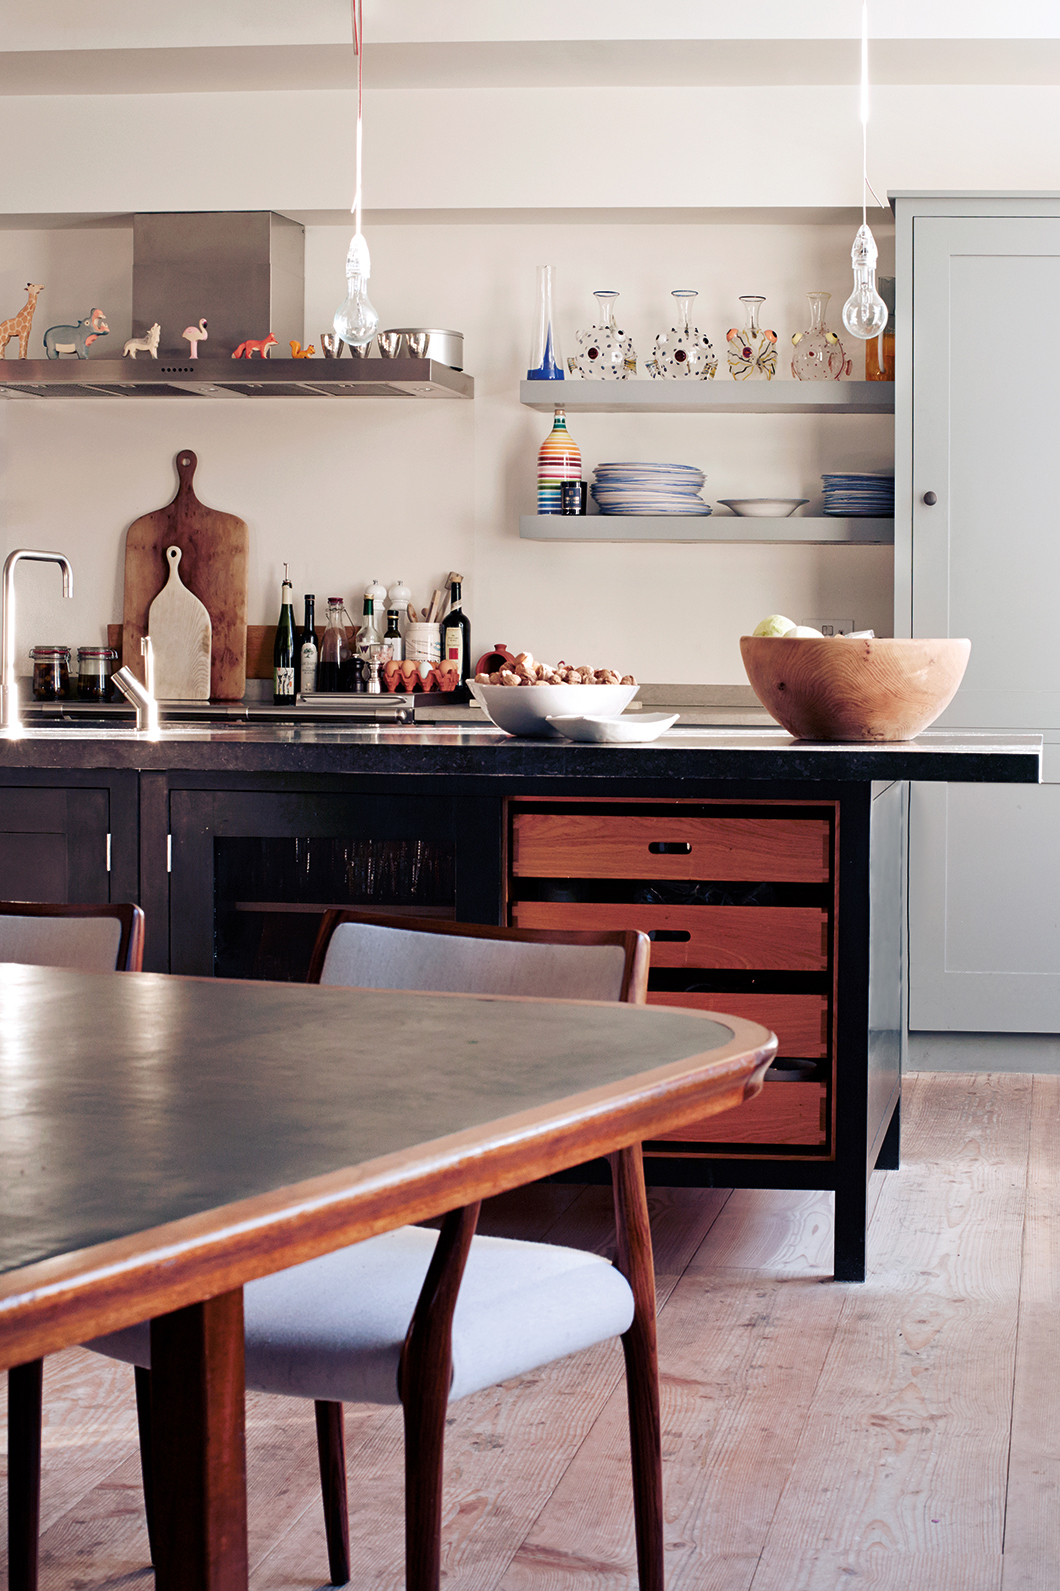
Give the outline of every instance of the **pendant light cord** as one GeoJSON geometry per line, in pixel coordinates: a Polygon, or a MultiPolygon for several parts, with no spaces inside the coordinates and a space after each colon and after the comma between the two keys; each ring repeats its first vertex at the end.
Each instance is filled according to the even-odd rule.
{"type": "Polygon", "coordinates": [[[863,226],[867,226],[867,211],[866,190],[871,194],[879,207],[884,208],[869,180],[867,158],[867,133],[869,117],[868,21],[868,0],[863,0],[862,7],[860,97],[860,117],[862,128],[863,162],[863,185],[862,194],[863,226]]]}
{"type": "Polygon", "coordinates": [[[362,0],[351,0],[353,42],[357,61],[357,104],[355,158],[355,195],[351,210],[355,217],[355,234],[361,234],[362,182],[362,69],[364,42],[362,12],[362,0]]]}

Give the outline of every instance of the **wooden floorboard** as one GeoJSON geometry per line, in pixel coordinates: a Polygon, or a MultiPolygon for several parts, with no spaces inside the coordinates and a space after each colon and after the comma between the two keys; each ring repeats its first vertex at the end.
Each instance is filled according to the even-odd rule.
{"type": "MultiPolygon", "coordinates": [[[[903,1100],[903,1170],[870,1179],[870,1276],[864,1287],[831,1282],[832,1196],[767,1190],[653,1190],[651,1200],[659,1295],[669,1591],[1043,1591],[1060,1586],[1060,1077],[912,1075],[903,1100]]],[[[621,1351],[607,1345],[455,1404],[448,1423],[444,1564],[446,1591],[636,1591],[621,1351]]],[[[41,1591],[150,1587],[130,1371],[75,1349],[47,1361],[41,1591]]],[[[248,1400],[249,1519],[253,1591],[312,1591],[328,1583],[310,1404],[253,1394],[248,1400]]],[[[401,1591],[401,1411],[352,1407],[347,1412],[354,1584],[358,1591],[401,1591]]],[[[553,1183],[488,1202],[481,1230],[611,1252],[610,1190],[553,1183]]]]}

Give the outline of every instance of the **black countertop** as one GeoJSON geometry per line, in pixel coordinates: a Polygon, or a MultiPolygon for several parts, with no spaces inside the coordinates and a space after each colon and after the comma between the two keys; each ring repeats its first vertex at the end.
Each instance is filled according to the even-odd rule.
{"type": "Polygon", "coordinates": [[[31,728],[16,737],[0,738],[0,770],[182,770],[207,773],[344,774],[437,777],[586,779],[852,781],[904,780],[991,783],[1037,783],[1040,779],[1042,736],[959,730],[927,731],[911,742],[857,744],[796,741],[780,728],[678,728],[645,745],[600,745],[514,738],[492,727],[382,726],[350,727],[215,723],[165,726],[155,740],[130,728],[31,728]]]}

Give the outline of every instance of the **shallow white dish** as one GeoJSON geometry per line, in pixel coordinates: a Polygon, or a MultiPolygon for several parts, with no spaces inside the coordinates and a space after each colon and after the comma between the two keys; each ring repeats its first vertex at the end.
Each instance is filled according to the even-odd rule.
{"type": "Polygon", "coordinates": [[[766,499],[726,500],[722,499],[718,502],[732,510],[733,514],[742,517],[790,517],[796,509],[809,501],[808,499],[766,499]]]}
{"type": "Polygon", "coordinates": [[[639,687],[635,685],[545,685],[523,686],[481,685],[470,681],[469,689],[491,720],[499,728],[516,736],[558,738],[561,733],[546,721],[552,716],[584,714],[591,711],[597,716],[618,716],[635,696],[639,687]]]}
{"type": "Polygon", "coordinates": [[[632,715],[607,716],[601,715],[569,716],[550,716],[547,722],[567,739],[583,742],[602,743],[645,743],[656,739],[677,721],[679,714],[638,714],[632,715]]]}

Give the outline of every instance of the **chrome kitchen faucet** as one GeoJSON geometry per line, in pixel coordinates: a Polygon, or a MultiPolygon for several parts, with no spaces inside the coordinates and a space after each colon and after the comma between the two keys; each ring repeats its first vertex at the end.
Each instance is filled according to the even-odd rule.
{"type": "Polygon", "coordinates": [[[0,650],[2,657],[0,664],[0,729],[17,732],[21,729],[15,659],[16,606],[14,588],[14,572],[19,561],[25,560],[56,563],[61,567],[63,574],[63,596],[71,599],[73,583],[71,565],[65,556],[56,552],[27,549],[19,549],[11,552],[5,560],[2,579],[2,611],[0,615],[0,650]]]}

